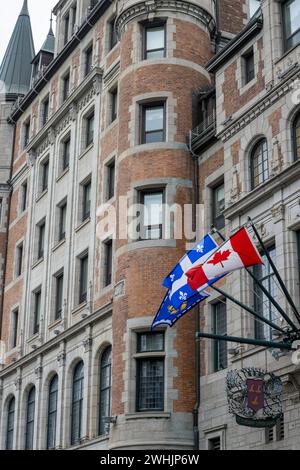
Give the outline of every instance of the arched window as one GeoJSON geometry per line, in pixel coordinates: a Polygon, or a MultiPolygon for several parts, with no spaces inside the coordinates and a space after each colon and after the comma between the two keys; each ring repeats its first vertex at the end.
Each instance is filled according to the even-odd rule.
{"type": "Polygon", "coordinates": [[[14,427],[15,409],[15,399],[16,398],[12,397],[9,402],[8,405],[7,425],[6,444],[6,450],[13,450],[14,427]]]}
{"type": "Polygon", "coordinates": [[[36,392],[35,387],[32,387],[29,392],[27,400],[26,421],[25,446],[26,451],[27,450],[32,450],[33,448],[34,430],[35,408],[35,398],[36,392]]]}
{"type": "Polygon", "coordinates": [[[264,137],[256,144],[252,151],[250,164],[251,166],[251,185],[252,189],[255,189],[268,179],[269,175],[268,150],[268,146],[267,141],[264,137]]]}
{"type": "Polygon", "coordinates": [[[300,112],[296,117],[293,124],[293,139],[294,159],[295,161],[300,158],[300,112]]]}
{"type": "Polygon", "coordinates": [[[52,379],[49,386],[48,410],[47,434],[47,449],[55,449],[56,445],[56,440],[57,418],[57,412],[58,390],[58,377],[56,374],[52,379]]]}
{"type": "Polygon", "coordinates": [[[79,362],[74,371],[73,380],[73,392],[72,401],[71,424],[71,446],[79,443],[82,436],[82,422],[83,400],[84,372],[84,362],[79,362]]]}
{"type": "Polygon", "coordinates": [[[112,348],[108,346],[105,350],[102,355],[100,365],[100,382],[99,405],[99,435],[102,435],[106,433],[105,418],[110,417],[111,393],[111,375],[112,353],[112,348]]]}

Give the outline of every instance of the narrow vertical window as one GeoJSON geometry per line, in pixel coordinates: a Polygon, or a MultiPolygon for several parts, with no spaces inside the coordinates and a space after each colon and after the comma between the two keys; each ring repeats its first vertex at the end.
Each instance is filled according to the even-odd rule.
{"type": "Polygon", "coordinates": [[[105,418],[108,418],[110,416],[111,396],[111,378],[112,356],[112,348],[108,347],[103,353],[101,358],[100,369],[100,382],[99,405],[99,435],[102,435],[106,433],[106,423],[105,418]]]}
{"type": "Polygon", "coordinates": [[[56,445],[56,441],[57,419],[57,414],[58,392],[58,377],[56,374],[51,381],[49,386],[48,409],[47,433],[47,449],[50,450],[55,449],[56,445]]]}
{"type": "Polygon", "coordinates": [[[89,115],[86,119],[86,134],[85,138],[86,142],[86,148],[93,144],[94,140],[94,111],[93,113],[89,115]]]}
{"type": "Polygon", "coordinates": [[[42,192],[46,191],[48,188],[49,170],[49,159],[46,160],[46,161],[42,163],[42,184],[41,188],[42,192]]]}
{"type": "Polygon", "coordinates": [[[13,349],[17,347],[18,341],[18,333],[19,313],[19,309],[17,309],[13,311],[11,317],[11,337],[10,348],[13,349]]]}
{"type": "Polygon", "coordinates": [[[88,280],[88,263],[89,259],[87,254],[80,259],[80,270],[79,291],[79,304],[81,304],[87,301],[88,280]]]}
{"type": "Polygon", "coordinates": [[[224,182],[213,189],[213,225],[214,225],[216,229],[220,230],[224,228],[225,226],[225,218],[223,213],[225,209],[225,201],[224,182]]]}
{"type": "Polygon", "coordinates": [[[62,144],[62,171],[64,171],[68,169],[69,168],[70,160],[70,137],[68,137],[62,144]]]}
{"type": "Polygon", "coordinates": [[[42,107],[41,114],[42,112],[41,119],[41,123],[42,127],[47,123],[49,115],[49,97],[47,97],[42,103],[42,107]]]}
{"type": "Polygon", "coordinates": [[[268,148],[267,140],[264,138],[256,144],[251,154],[251,159],[250,163],[251,169],[251,179],[252,189],[255,189],[267,180],[269,176],[268,148]]]}
{"type": "Polygon", "coordinates": [[[164,371],[165,367],[164,356],[164,334],[160,333],[150,334],[147,333],[143,334],[138,334],[137,339],[137,396],[137,412],[148,411],[164,411],[164,371]]]}
{"type": "Polygon", "coordinates": [[[45,221],[44,221],[38,225],[38,254],[37,259],[39,260],[44,258],[45,237],[45,221]]]}
{"type": "Polygon", "coordinates": [[[67,206],[67,202],[65,202],[60,206],[59,207],[59,227],[58,240],[59,242],[66,239],[66,222],[67,206]]]}
{"type": "Polygon", "coordinates": [[[16,278],[17,278],[21,276],[23,271],[23,243],[16,247],[16,272],[15,270],[16,278]]]}
{"type": "Polygon", "coordinates": [[[145,28],[145,42],[144,55],[144,59],[151,59],[164,58],[166,55],[166,32],[165,25],[154,24],[145,28]]]}
{"type": "Polygon", "coordinates": [[[164,195],[163,191],[145,191],[140,194],[141,201],[142,207],[142,215],[141,240],[155,240],[163,238],[163,201],[164,195]]]}
{"type": "Polygon", "coordinates": [[[255,67],[254,56],[254,52],[253,47],[252,49],[245,54],[244,54],[243,58],[244,68],[244,85],[245,85],[252,81],[255,77],[255,67]]]}
{"type": "Polygon", "coordinates": [[[110,92],[110,97],[111,113],[109,122],[110,124],[114,122],[117,118],[118,114],[118,89],[117,87],[110,92]]]}
{"type": "Polygon", "coordinates": [[[111,199],[115,196],[115,159],[114,161],[107,165],[107,190],[106,199],[107,201],[111,199]]]}
{"type": "Polygon", "coordinates": [[[39,290],[34,293],[34,305],[33,332],[34,335],[39,333],[40,327],[41,304],[41,290],[39,290]]]}
{"type": "Polygon", "coordinates": [[[31,122],[29,118],[24,124],[23,129],[23,148],[26,148],[29,143],[30,137],[30,126],[31,122]]]}
{"type": "Polygon", "coordinates": [[[93,46],[90,46],[85,52],[85,63],[84,76],[87,76],[92,69],[93,59],[93,46]]]}
{"type": "Polygon", "coordinates": [[[20,212],[22,213],[26,211],[27,207],[27,200],[28,186],[27,182],[26,182],[22,184],[20,191],[20,212]]]}
{"type": "Polygon", "coordinates": [[[84,365],[81,361],[76,367],[74,372],[73,379],[72,407],[71,412],[71,445],[75,445],[79,443],[82,436],[82,421],[83,405],[84,369],[84,365]]]}
{"type": "Polygon", "coordinates": [[[62,98],[63,102],[66,101],[69,96],[70,90],[70,73],[66,74],[68,75],[65,75],[62,81],[62,88],[63,86],[62,94],[62,98]]]}
{"type": "Polygon", "coordinates": [[[112,277],[113,257],[113,247],[112,240],[108,240],[108,241],[104,243],[104,287],[111,285],[112,281],[112,277]]]}
{"type": "MultiPolygon", "coordinates": [[[[226,303],[222,302],[217,302],[213,307],[213,330],[214,334],[219,335],[227,335],[227,320],[226,303]]],[[[226,369],[228,365],[227,350],[227,345],[226,341],[215,340],[214,343],[214,371],[217,372],[226,369]]]]}
{"type": "Polygon", "coordinates": [[[145,144],[165,141],[165,103],[153,103],[142,106],[142,114],[141,143],[145,144]]]}
{"type": "Polygon", "coordinates": [[[34,431],[35,409],[35,398],[36,392],[35,387],[32,387],[28,394],[27,404],[26,417],[25,443],[25,449],[27,450],[31,450],[33,449],[34,437],[34,431]]]}
{"type": "Polygon", "coordinates": [[[109,34],[109,51],[114,48],[118,41],[117,34],[115,26],[115,22],[116,18],[114,16],[114,18],[110,20],[108,24],[109,34]]]}
{"type": "Polygon", "coordinates": [[[13,450],[14,429],[15,415],[15,399],[13,396],[8,403],[7,414],[7,422],[6,443],[6,450],[13,450]]]}
{"type": "Polygon", "coordinates": [[[90,218],[91,212],[91,181],[88,181],[87,183],[83,185],[83,197],[82,216],[82,222],[90,218]]]}
{"type": "Polygon", "coordinates": [[[62,318],[63,304],[63,293],[64,279],[64,275],[65,274],[61,273],[60,274],[56,276],[56,286],[55,307],[55,316],[54,321],[58,320],[62,318]]]}
{"type": "Polygon", "coordinates": [[[69,39],[69,29],[70,17],[68,13],[64,18],[64,45],[66,45],[69,39]]]}

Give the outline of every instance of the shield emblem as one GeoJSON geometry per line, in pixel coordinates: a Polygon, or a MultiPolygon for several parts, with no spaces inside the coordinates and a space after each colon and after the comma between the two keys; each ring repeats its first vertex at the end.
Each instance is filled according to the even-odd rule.
{"type": "Polygon", "coordinates": [[[253,411],[257,413],[259,411],[264,408],[264,380],[260,379],[247,379],[247,390],[248,408],[252,409],[253,411]]]}

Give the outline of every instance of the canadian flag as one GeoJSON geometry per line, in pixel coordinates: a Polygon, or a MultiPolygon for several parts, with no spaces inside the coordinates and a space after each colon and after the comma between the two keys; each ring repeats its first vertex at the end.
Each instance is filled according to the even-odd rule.
{"type": "Polygon", "coordinates": [[[242,228],[212,254],[206,261],[206,262],[195,267],[186,272],[188,283],[193,290],[201,291],[202,287],[206,288],[210,283],[209,281],[218,278],[236,270],[256,265],[263,264],[263,262],[259,254],[251,240],[246,228],[242,228]]]}

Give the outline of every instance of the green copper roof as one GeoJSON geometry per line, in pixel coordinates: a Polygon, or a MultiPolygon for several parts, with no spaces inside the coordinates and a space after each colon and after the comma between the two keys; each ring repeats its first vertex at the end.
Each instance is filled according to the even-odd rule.
{"type": "Polygon", "coordinates": [[[28,9],[27,0],[24,0],[23,6],[17,21],[0,68],[0,81],[5,83],[6,94],[11,95],[25,95],[28,91],[30,87],[31,73],[31,62],[34,57],[34,46],[32,34],[31,25],[28,9]]]}
{"type": "Polygon", "coordinates": [[[41,48],[41,51],[52,53],[54,53],[55,41],[55,37],[52,29],[52,25],[51,23],[50,29],[46,38],[41,48]]]}

